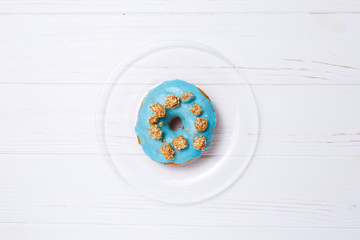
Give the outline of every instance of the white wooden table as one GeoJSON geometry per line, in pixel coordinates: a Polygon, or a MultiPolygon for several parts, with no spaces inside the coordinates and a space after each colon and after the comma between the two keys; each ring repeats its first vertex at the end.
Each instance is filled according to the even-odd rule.
{"type": "Polygon", "coordinates": [[[0,239],[360,239],[360,0],[286,0],[220,1],[212,0],[94,1],[0,0],[0,239]],[[232,59],[246,75],[254,90],[261,115],[261,134],[256,155],[244,176],[230,189],[215,199],[194,206],[178,207],[158,203],[141,196],[116,178],[105,163],[98,149],[94,127],[94,115],[97,98],[107,75],[127,54],[149,43],[168,39],[179,39],[197,41],[213,47],[232,59]]]}

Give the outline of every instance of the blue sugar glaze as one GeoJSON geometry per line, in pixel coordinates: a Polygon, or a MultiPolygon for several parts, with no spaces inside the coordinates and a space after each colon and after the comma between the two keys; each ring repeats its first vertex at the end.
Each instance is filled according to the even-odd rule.
{"type": "Polygon", "coordinates": [[[194,158],[199,158],[202,152],[203,151],[197,150],[193,147],[193,141],[196,137],[203,136],[205,137],[207,144],[206,148],[210,146],[216,124],[216,114],[212,104],[198,89],[195,85],[177,79],[177,80],[166,81],[150,90],[143,100],[138,113],[138,117],[135,129],[136,133],[140,139],[143,150],[151,159],[161,163],[167,163],[172,162],[176,164],[184,163],[194,158]],[[163,139],[166,141],[152,139],[150,133],[149,133],[151,126],[148,122],[148,120],[153,114],[149,107],[156,103],[162,104],[164,106],[165,99],[169,94],[173,94],[181,98],[181,95],[186,92],[190,92],[194,94],[194,99],[189,102],[182,102],[180,99],[180,106],[173,109],[166,109],[166,117],[159,119],[158,125],[163,131],[163,139]],[[174,160],[166,160],[161,153],[160,149],[163,144],[170,144],[175,151],[174,160]],[[176,150],[172,144],[172,140],[179,135],[185,137],[188,142],[188,146],[186,149],[176,150]],[[198,132],[195,127],[194,123],[197,117],[201,117],[207,119],[208,123],[207,129],[203,132],[198,132]],[[169,124],[172,119],[177,116],[180,117],[184,128],[176,131],[171,130],[169,124]],[[193,106],[193,103],[199,104],[202,109],[202,114],[199,116],[194,116],[190,110],[193,106]],[[165,123],[161,126],[161,122],[165,123]]]}

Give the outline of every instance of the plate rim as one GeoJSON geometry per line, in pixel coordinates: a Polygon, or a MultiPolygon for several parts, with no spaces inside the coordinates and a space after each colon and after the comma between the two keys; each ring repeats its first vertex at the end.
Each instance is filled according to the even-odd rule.
{"type": "MultiPolygon", "coordinates": [[[[97,142],[102,156],[114,174],[130,187],[140,194],[150,199],[163,203],[174,205],[187,205],[200,203],[211,199],[219,195],[233,186],[247,170],[255,155],[256,150],[258,146],[260,131],[260,116],[259,109],[254,92],[244,73],[237,68],[229,59],[215,49],[204,44],[193,41],[185,40],[167,40],[154,42],[137,49],[122,59],[107,77],[98,96],[95,114],[95,130],[97,142]],[[255,139],[253,145],[239,174],[238,174],[226,184],[214,193],[210,193],[208,196],[195,200],[178,202],[174,201],[168,201],[157,198],[145,193],[129,182],[119,171],[111,159],[107,146],[107,141],[105,135],[105,125],[104,120],[106,115],[107,105],[113,89],[111,86],[115,85],[116,81],[110,81],[116,77],[120,79],[125,72],[127,67],[135,63],[147,55],[162,51],[170,48],[181,48],[194,49],[200,51],[209,53],[219,58],[231,66],[244,80],[251,97],[251,101],[255,109],[256,129],[255,139]],[[154,51],[153,49],[157,46],[162,47],[154,51]],[[128,62],[129,60],[130,64],[123,64],[128,62]],[[146,51],[150,51],[147,54],[146,51]]],[[[156,87],[159,83],[149,88],[149,90],[156,87]]],[[[137,104],[141,104],[141,100],[137,104]]],[[[138,113],[136,110],[134,114],[138,113]]]]}

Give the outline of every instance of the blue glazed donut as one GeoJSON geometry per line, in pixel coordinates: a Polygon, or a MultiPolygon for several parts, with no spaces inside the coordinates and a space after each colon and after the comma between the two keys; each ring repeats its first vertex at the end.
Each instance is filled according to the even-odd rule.
{"type": "Polygon", "coordinates": [[[212,104],[206,94],[194,85],[178,79],[176,80],[166,81],[157,86],[149,91],[143,100],[138,113],[138,117],[135,129],[139,141],[145,153],[152,159],[160,163],[175,165],[183,164],[193,159],[201,156],[203,149],[209,147],[213,136],[216,124],[216,114],[212,104]],[[181,120],[183,128],[178,130],[172,130],[170,122],[178,116],[181,120]]]}

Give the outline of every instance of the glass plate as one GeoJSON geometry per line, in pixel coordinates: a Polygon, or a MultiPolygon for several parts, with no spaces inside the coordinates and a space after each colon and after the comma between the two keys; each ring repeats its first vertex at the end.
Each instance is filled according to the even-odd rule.
{"type": "Polygon", "coordinates": [[[140,193],[150,198],[163,202],[175,204],[187,204],[203,201],[215,196],[231,186],[241,175],[249,164],[254,153],[258,138],[259,124],[259,117],[253,93],[245,78],[235,66],[221,54],[214,49],[198,43],[186,41],[165,41],[152,44],[138,50],[123,60],[112,72],[105,83],[97,105],[96,126],[97,138],[103,155],[109,165],[116,175],[140,193]],[[210,147],[206,148],[201,157],[187,164],[179,166],[162,165],[147,157],[138,143],[134,129],[140,104],[149,89],[164,81],[175,79],[182,79],[198,86],[210,97],[216,111],[218,120],[216,130],[210,147]]]}

